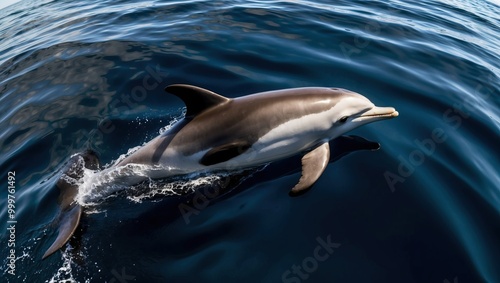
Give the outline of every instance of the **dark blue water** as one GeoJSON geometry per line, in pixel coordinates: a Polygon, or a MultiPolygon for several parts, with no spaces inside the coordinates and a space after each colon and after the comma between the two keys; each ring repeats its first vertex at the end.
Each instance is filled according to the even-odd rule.
{"type": "MultiPolygon", "coordinates": [[[[97,1],[26,0],[0,10],[0,85],[1,257],[2,281],[14,282],[262,282],[500,282],[500,51],[500,6],[491,2],[473,0],[373,1],[97,1]],[[229,184],[230,192],[202,203],[186,220],[179,209],[184,202],[194,209],[195,196],[176,196],[166,193],[148,195],[148,191],[116,195],[90,207],[76,236],[66,248],[44,261],[40,259],[53,240],[58,227],[51,224],[58,214],[56,183],[64,162],[73,154],[89,148],[97,150],[103,164],[111,163],[122,154],[156,136],[163,127],[182,115],[184,103],[162,90],[169,83],[196,84],[232,98],[266,90],[306,86],[336,86],[364,94],[377,105],[396,107],[400,114],[398,118],[361,127],[351,133],[381,143],[381,150],[356,152],[330,164],[314,188],[302,197],[290,198],[287,193],[300,177],[300,159],[265,168],[229,184]],[[9,248],[8,172],[15,172],[15,275],[9,274],[9,248]]],[[[202,179],[177,181],[176,185],[208,190],[219,179],[202,179]]]]}

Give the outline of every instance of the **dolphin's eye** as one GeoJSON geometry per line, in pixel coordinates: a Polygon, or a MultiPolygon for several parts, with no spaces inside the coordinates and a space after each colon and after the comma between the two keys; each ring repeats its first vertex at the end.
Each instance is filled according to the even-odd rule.
{"type": "Polygon", "coordinates": [[[340,118],[339,121],[339,122],[343,124],[344,123],[348,120],[349,117],[348,116],[344,116],[340,118]]]}

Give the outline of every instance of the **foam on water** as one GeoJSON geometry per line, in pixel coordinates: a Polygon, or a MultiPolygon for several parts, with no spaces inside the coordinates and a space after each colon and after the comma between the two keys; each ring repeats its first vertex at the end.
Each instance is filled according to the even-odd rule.
{"type": "Polygon", "coordinates": [[[175,196],[188,194],[203,186],[214,184],[241,172],[237,172],[197,173],[163,179],[153,179],[149,176],[175,169],[166,167],[137,164],[130,164],[120,167],[108,169],[98,172],[85,169],[84,176],[79,182],[79,191],[76,200],[81,206],[96,206],[104,200],[120,191],[126,191],[126,196],[129,200],[140,203],[145,199],[149,199],[161,196],[175,196]]]}
{"type": "Polygon", "coordinates": [[[180,120],[185,116],[187,109],[188,108],[184,107],[181,109],[181,113],[180,115],[173,118],[169,123],[169,124],[161,128],[160,127],[159,134],[161,135],[168,131],[170,129],[180,120]]]}
{"type": "Polygon", "coordinates": [[[128,153],[122,154],[115,160],[117,161],[112,162],[110,166],[108,163],[105,167],[109,167],[113,165],[113,164],[117,164],[133,153],[141,148],[144,144],[143,145],[130,148],[127,152],[128,153]]]}
{"type": "MultiPolygon", "coordinates": [[[[74,273],[74,269],[79,267],[77,261],[76,263],[72,251],[73,249],[69,244],[67,250],[62,250],[61,255],[62,261],[61,265],[58,269],[49,280],[45,281],[48,283],[58,283],[62,282],[66,283],[81,282],[81,281],[76,279],[74,273]]],[[[91,282],[92,279],[86,278],[84,282],[86,283],[91,282]]]]}
{"type": "Polygon", "coordinates": [[[101,171],[85,170],[83,178],[80,181],[78,194],[75,201],[84,206],[97,202],[116,192],[127,188],[133,185],[149,179],[151,175],[160,172],[168,171],[170,168],[156,166],[137,164],[129,164],[125,166],[114,167],[101,171]]]}
{"type": "Polygon", "coordinates": [[[73,260],[69,253],[65,251],[62,251],[62,263],[61,265],[54,275],[47,281],[48,283],[65,282],[77,282],[75,278],[73,277],[72,272],[73,260]]]}
{"type": "MultiPolygon", "coordinates": [[[[168,175],[168,172],[177,172],[176,168],[157,165],[133,164],[129,164],[119,167],[112,167],[117,164],[138,150],[147,143],[144,144],[128,149],[127,153],[121,155],[114,161],[106,165],[104,170],[98,171],[84,169],[83,177],[79,180],[71,180],[71,183],[78,182],[79,190],[76,200],[81,206],[88,206],[97,203],[118,191],[133,187],[139,183],[140,188],[148,187],[150,190],[143,196],[137,196],[131,197],[131,200],[138,202],[146,197],[152,197],[156,195],[180,195],[192,192],[200,185],[204,185],[217,180],[219,177],[214,175],[210,176],[202,176],[193,180],[186,179],[169,182],[152,180],[150,176],[161,176],[168,175]]],[[[184,106],[180,115],[170,120],[169,124],[159,129],[159,134],[162,135],[170,129],[181,119],[185,116],[186,109],[184,106]]],[[[80,162],[83,162],[83,157],[76,166],[84,168],[80,162]]]]}
{"type": "Polygon", "coordinates": [[[167,182],[160,180],[150,180],[142,186],[136,186],[132,188],[126,198],[137,203],[141,203],[145,200],[155,199],[156,197],[184,195],[192,193],[201,187],[213,184],[219,182],[223,178],[230,175],[218,175],[212,174],[214,175],[200,176],[196,177],[193,179],[189,179],[189,176],[169,182],[167,182]]]}

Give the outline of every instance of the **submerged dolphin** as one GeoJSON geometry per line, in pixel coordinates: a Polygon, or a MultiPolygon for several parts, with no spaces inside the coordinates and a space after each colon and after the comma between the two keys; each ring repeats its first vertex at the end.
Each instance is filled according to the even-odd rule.
{"type": "MultiPolygon", "coordinates": [[[[125,158],[104,171],[113,171],[147,165],[152,168],[147,174],[138,176],[126,174],[121,180],[124,185],[133,185],[150,178],[162,178],[196,172],[250,168],[303,153],[302,162],[302,177],[289,193],[293,196],[304,193],[317,181],[327,166],[330,156],[329,141],[355,128],[368,123],[398,116],[398,112],[392,107],[377,107],[364,96],[345,89],[313,87],[280,90],[259,93],[232,99],[195,86],[177,84],[168,86],[165,90],[183,100],[187,109],[186,116],[168,130],[125,158]]],[[[69,213],[64,214],[57,239],[44,255],[45,258],[63,246],[72,235],[78,224],[82,209],[74,203],[66,205],[69,213]]]]}

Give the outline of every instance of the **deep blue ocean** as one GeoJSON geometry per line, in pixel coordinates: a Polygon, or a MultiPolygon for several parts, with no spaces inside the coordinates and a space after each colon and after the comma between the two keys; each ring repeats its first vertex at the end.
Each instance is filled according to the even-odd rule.
{"type": "Polygon", "coordinates": [[[429,282],[444,283],[500,282],[500,4],[481,0],[367,1],[266,1],[152,1],[24,0],[0,10],[0,93],[1,259],[2,282],[335,282],[429,282]],[[231,98],[262,91],[307,86],[341,87],[361,93],[377,105],[396,107],[400,117],[367,125],[348,133],[381,144],[378,151],[358,151],[331,162],[313,189],[300,197],[290,198],[287,193],[300,177],[300,156],[234,178],[224,194],[201,201],[196,196],[228,176],[195,176],[175,181],[173,186],[185,188],[186,195],[173,193],[168,186],[126,190],[88,206],[76,235],[63,250],[42,261],[42,255],[56,237],[58,209],[56,183],[69,156],[87,149],[96,150],[103,165],[110,164],[130,149],[144,144],[185,113],[183,101],[163,91],[166,85],[182,82],[206,88],[231,98]],[[187,217],[181,211],[185,204],[194,209],[187,217]],[[8,198],[15,198],[15,207],[9,211],[8,198]],[[15,272],[9,272],[13,249],[15,272]]]}

